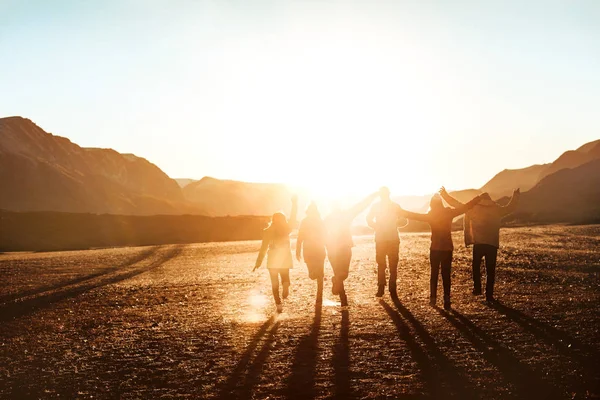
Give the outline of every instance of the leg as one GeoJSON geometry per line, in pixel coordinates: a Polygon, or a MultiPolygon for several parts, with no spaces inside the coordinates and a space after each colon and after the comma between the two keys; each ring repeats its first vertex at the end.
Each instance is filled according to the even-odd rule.
{"type": "Polygon", "coordinates": [[[323,285],[324,279],[322,275],[321,277],[317,278],[317,287],[316,302],[318,303],[322,303],[323,293],[323,285]]]}
{"type": "Polygon", "coordinates": [[[484,255],[484,245],[478,244],[474,244],[473,247],[472,275],[473,279],[473,295],[481,295],[481,265],[482,259],[484,255]]]}
{"type": "Polygon", "coordinates": [[[437,287],[438,283],[439,269],[440,261],[439,252],[434,250],[430,250],[430,264],[431,268],[430,283],[430,305],[434,306],[436,302],[437,294],[437,287]]]}
{"type": "Polygon", "coordinates": [[[442,255],[441,262],[441,270],[443,283],[444,297],[444,309],[450,309],[451,276],[451,270],[452,258],[453,256],[452,251],[444,251],[442,255]]]}
{"type": "Polygon", "coordinates": [[[333,273],[332,282],[332,295],[339,295],[339,286],[337,280],[337,272],[339,268],[339,259],[340,249],[330,249],[328,255],[328,256],[333,273]]]}
{"type": "Polygon", "coordinates": [[[349,246],[349,248],[343,250],[343,254],[340,255],[340,264],[337,272],[336,273],[337,277],[336,280],[338,284],[339,288],[340,301],[342,306],[348,306],[347,296],[345,291],[344,282],[347,278],[349,274],[349,268],[351,261],[352,254],[352,250],[349,246]]]}
{"type": "Polygon", "coordinates": [[[389,262],[390,277],[389,286],[389,290],[392,295],[396,295],[397,291],[397,271],[399,259],[399,243],[391,242],[388,245],[387,254],[389,262]]]}
{"type": "Polygon", "coordinates": [[[383,294],[386,282],[386,261],[385,242],[376,242],[376,260],[378,268],[378,288],[377,297],[383,296],[383,294]]]}
{"type": "Polygon", "coordinates": [[[279,275],[281,276],[282,288],[283,286],[282,295],[283,299],[285,299],[288,297],[289,293],[290,280],[289,275],[289,269],[283,269],[279,270],[279,275]]]}
{"type": "Polygon", "coordinates": [[[317,281],[317,291],[316,300],[317,304],[322,302],[323,291],[324,271],[324,258],[317,263],[317,267],[316,267],[318,271],[316,279],[317,281]]]}
{"type": "Polygon", "coordinates": [[[493,301],[494,297],[493,296],[495,280],[496,265],[497,259],[497,248],[490,245],[487,250],[485,258],[486,258],[485,265],[486,263],[486,299],[489,301],[493,301]]]}
{"type": "Polygon", "coordinates": [[[279,275],[278,270],[274,269],[268,269],[271,281],[273,297],[274,297],[275,303],[277,305],[281,304],[281,300],[279,294],[279,275]]]}

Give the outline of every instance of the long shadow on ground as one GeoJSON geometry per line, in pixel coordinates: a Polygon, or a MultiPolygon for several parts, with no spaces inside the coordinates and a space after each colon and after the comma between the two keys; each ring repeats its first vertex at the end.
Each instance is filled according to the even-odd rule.
{"type": "Polygon", "coordinates": [[[52,285],[48,285],[33,289],[0,296],[0,303],[4,303],[21,299],[31,296],[35,296],[43,293],[60,289],[72,285],[84,282],[111,273],[120,268],[125,268],[131,266],[140,262],[156,253],[160,247],[154,246],[136,255],[128,260],[124,263],[108,269],[96,273],[90,274],[69,280],[59,282],[52,285]]]}
{"type": "Polygon", "coordinates": [[[117,271],[113,274],[96,282],[91,282],[77,286],[68,286],[60,290],[21,301],[13,302],[5,304],[0,307],[0,322],[4,322],[27,315],[41,309],[46,308],[55,303],[66,299],[75,297],[90,290],[129,279],[148,271],[158,268],[166,262],[178,256],[185,245],[179,245],[168,250],[148,266],[138,268],[125,272],[117,271]]]}
{"type": "Polygon", "coordinates": [[[462,314],[455,310],[448,311],[437,310],[443,316],[471,342],[477,350],[481,352],[483,356],[487,361],[496,366],[509,383],[513,384],[516,390],[515,396],[525,399],[544,399],[565,398],[564,394],[562,394],[550,383],[543,380],[538,373],[522,362],[508,349],[496,342],[491,337],[462,314]]]}
{"type": "Polygon", "coordinates": [[[309,333],[301,339],[300,343],[296,349],[292,363],[292,371],[288,381],[287,394],[287,398],[296,399],[305,399],[314,398],[317,396],[315,384],[316,369],[318,358],[318,339],[321,323],[322,306],[319,302],[315,307],[315,314],[311,328],[309,333]]]}
{"type": "Polygon", "coordinates": [[[554,346],[564,355],[575,358],[584,363],[589,363],[593,357],[596,361],[600,356],[596,350],[591,347],[572,337],[565,332],[535,319],[520,311],[506,305],[499,301],[495,301],[489,305],[501,314],[507,317],[538,338],[554,346]]]}
{"type": "Polygon", "coordinates": [[[423,326],[401,302],[396,296],[392,300],[396,310],[383,300],[379,301],[396,326],[401,338],[407,345],[419,367],[429,396],[433,398],[450,398],[471,399],[478,398],[475,390],[469,382],[458,372],[453,364],[439,349],[433,338],[423,326]],[[412,325],[417,335],[413,336],[407,321],[412,325]],[[420,338],[425,346],[422,346],[417,342],[416,337],[420,338]],[[444,375],[448,379],[442,380],[444,375]],[[447,383],[447,388],[442,384],[447,383]]]}
{"type": "Polygon", "coordinates": [[[221,387],[219,399],[248,399],[252,397],[252,391],[255,386],[260,380],[261,373],[275,339],[280,322],[275,322],[275,317],[271,317],[266,322],[262,324],[236,366],[233,372],[221,387]],[[267,338],[252,361],[252,356],[266,332],[268,331],[267,338]],[[268,330],[272,323],[273,324],[270,330],[268,330]]]}
{"type": "Polygon", "coordinates": [[[342,321],[341,319],[340,334],[339,339],[335,345],[333,353],[333,363],[335,378],[335,393],[334,398],[341,399],[355,398],[355,395],[352,390],[350,384],[350,372],[349,368],[350,364],[349,353],[349,329],[350,323],[348,310],[342,310],[341,313],[342,321]]]}

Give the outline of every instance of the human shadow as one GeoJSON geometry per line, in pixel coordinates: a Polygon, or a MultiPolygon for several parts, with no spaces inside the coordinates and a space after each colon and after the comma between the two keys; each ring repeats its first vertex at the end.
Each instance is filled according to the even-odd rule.
{"type": "Polygon", "coordinates": [[[0,322],[6,322],[32,313],[50,306],[55,303],[66,299],[75,297],[90,290],[129,279],[162,266],[166,262],[178,256],[185,245],[178,245],[168,250],[149,265],[124,272],[118,271],[100,280],[86,283],[78,286],[67,286],[59,290],[21,301],[6,303],[0,306],[0,322]]]}
{"type": "Polygon", "coordinates": [[[451,362],[441,353],[434,340],[424,327],[415,318],[401,303],[395,296],[392,298],[395,308],[380,299],[380,303],[388,314],[394,323],[401,339],[406,343],[413,358],[419,367],[428,395],[434,398],[475,398],[469,389],[469,383],[456,372],[451,362]],[[443,387],[440,371],[443,371],[449,378],[450,387],[446,388],[443,387]],[[405,319],[410,322],[417,334],[413,335],[408,324],[405,319]],[[421,346],[416,339],[417,336],[423,341],[424,346],[421,346]],[[433,360],[429,357],[428,352],[431,353],[433,360]],[[434,365],[437,361],[438,368],[434,365]]]}
{"type": "Polygon", "coordinates": [[[315,315],[309,333],[302,338],[295,351],[292,363],[291,374],[288,380],[287,389],[287,398],[295,398],[299,399],[316,398],[317,396],[315,384],[316,370],[318,359],[318,337],[321,325],[322,305],[318,302],[315,306],[315,315]]]}
{"type": "Polygon", "coordinates": [[[593,348],[572,337],[567,333],[540,321],[520,311],[506,305],[497,300],[490,303],[490,307],[507,317],[538,338],[552,345],[564,355],[576,359],[583,364],[590,367],[597,368],[600,354],[593,348]]]}
{"type": "Polygon", "coordinates": [[[0,304],[3,303],[20,299],[31,296],[35,296],[47,292],[57,290],[62,288],[91,280],[101,276],[109,274],[120,268],[126,268],[138,263],[158,252],[159,246],[154,246],[141,252],[128,260],[124,263],[98,272],[86,275],[72,279],[28,290],[19,291],[19,292],[0,296],[0,304]]]}
{"type": "Polygon", "coordinates": [[[355,397],[350,384],[350,369],[349,346],[349,331],[350,323],[348,310],[344,309],[341,312],[340,336],[338,340],[334,346],[332,362],[334,370],[334,379],[335,389],[334,398],[339,399],[346,399],[355,397]]]}
{"type": "Polygon", "coordinates": [[[485,332],[462,314],[456,310],[444,311],[438,309],[438,312],[444,317],[458,330],[464,335],[483,356],[487,361],[496,366],[499,372],[516,388],[518,398],[529,399],[536,398],[545,399],[562,398],[561,393],[550,383],[543,380],[538,373],[522,362],[508,349],[493,339],[485,332]]]}
{"type": "Polygon", "coordinates": [[[273,316],[263,323],[260,328],[251,341],[232,373],[223,385],[218,398],[223,399],[248,399],[252,397],[252,391],[260,379],[261,373],[275,339],[280,322],[273,316]],[[266,333],[268,335],[252,361],[252,356],[266,333]]]}
{"type": "Polygon", "coordinates": [[[392,300],[394,305],[402,317],[403,317],[410,323],[425,346],[426,351],[430,354],[438,369],[447,378],[446,381],[448,387],[443,389],[444,397],[452,396],[464,399],[474,399],[480,397],[479,391],[469,381],[466,377],[466,372],[458,368],[439,348],[431,334],[427,330],[407,308],[402,303],[397,296],[392,296],[392,300]]]}

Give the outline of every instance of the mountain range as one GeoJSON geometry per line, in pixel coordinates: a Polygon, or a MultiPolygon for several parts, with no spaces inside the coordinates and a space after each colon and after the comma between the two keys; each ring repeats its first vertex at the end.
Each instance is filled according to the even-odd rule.
{"type": "MultiPolygon", "coordinates": [[[[199,180],[187,179],[171,179],[160,168],[143,158],[130,154],[121,154],[111,149],[83,148],[65,138],[48,133],[28,119],[17,117],[9,117],[0,119],[0,209],[23,212],[34,211],[57,211],[75,213],[120,214],[124,215],[193,214],[212,216],[239,215],[271,215],[275,210],[288,210],[291,189],[282,184],[251,183],[205,177],[199,180]]],[[[520,208],[510,219],[520,222],[573,222],[600,221],[600,139],[573,150],[567,151],[551,163],[502,171],[480,188],[452,192],[459,200],[466,201],[484,190],[502,202],[518,186],[523,193],[520,208]]],[[[395,198],[404,208],[426,212],[429,196],[409,196],[395,198]]]]}

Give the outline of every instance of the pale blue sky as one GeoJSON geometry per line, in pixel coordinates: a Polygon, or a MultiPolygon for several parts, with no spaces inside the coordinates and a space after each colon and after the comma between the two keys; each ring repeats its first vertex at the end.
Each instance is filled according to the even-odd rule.
{"type": "Polygon", "coordinates": [[[335,182],[334,192],[361,191],[387,184],[397,194],[429,193],[442,184],[452,188],[479,187],[500,170],[551,161],[563,152],[600,137],[600,1],[301,1],[154,1],[142,0],[52,1],[0,0],[0,116],[19,115],[30,118],[47,131],[66,137],[85,147],[108,147],[148,158],[172,177],[200,178],[205,175],[254,181],[281,181],[323,189],[335,182]]]}

